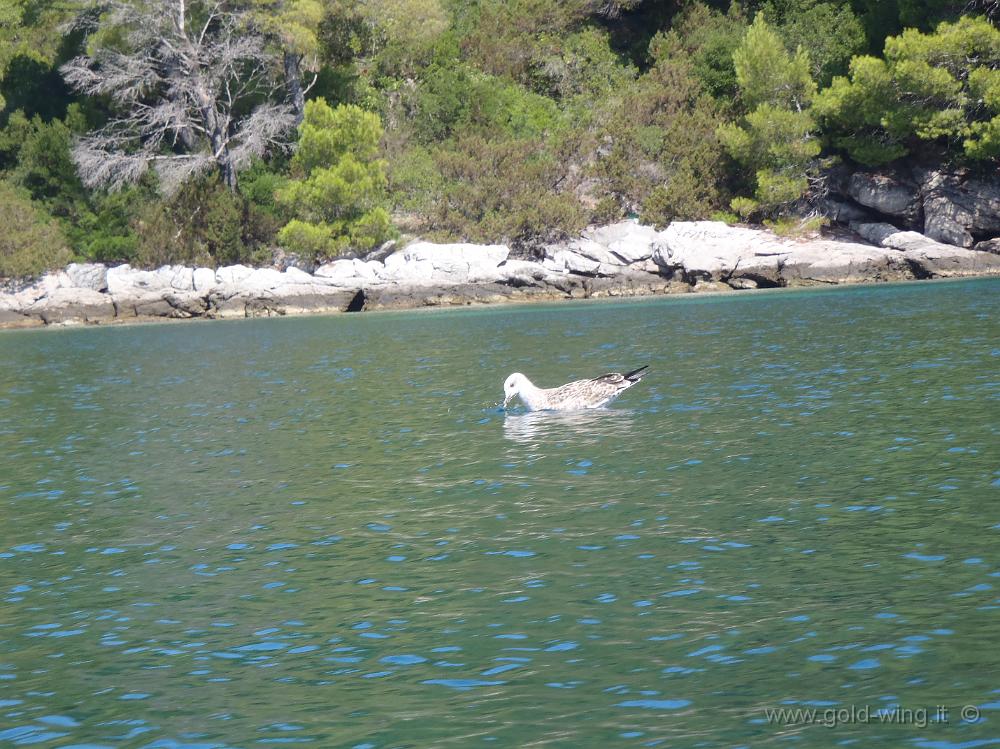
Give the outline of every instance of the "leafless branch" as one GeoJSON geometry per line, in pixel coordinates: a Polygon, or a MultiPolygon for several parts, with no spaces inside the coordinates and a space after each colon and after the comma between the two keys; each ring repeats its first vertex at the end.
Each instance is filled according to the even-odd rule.
{"type": "MultiPolygon", "coordinates": [[[[99,10],[100,28],[120,31],[112,36],[125,41],[99,46],[95,52],[69,60],[61,69],[67,83],[79,93],[106,98],[115,114],[104,127],[77,141],[73,155],[85,185],[119,188],[140,178],[152,166],[160,176],[163,187],[168,191],[187,179],[214,166],[232,189],[236,188],[236,172],[255,158],[275,149],[287,148],[295,123],[292,106],[275,102],[279,67],[264,35],[254,27],[250,13],[226,0],[160,0],[156,2],[105,0],[90,10],[90,18],[99,10]],[[249,99],[265,101],[246,113],[249,99]],[[193,35],[187,30],[195,20],[198,25],[193,35]]],[[[80,24],[92,33],[99,26],[80,24]]]]}

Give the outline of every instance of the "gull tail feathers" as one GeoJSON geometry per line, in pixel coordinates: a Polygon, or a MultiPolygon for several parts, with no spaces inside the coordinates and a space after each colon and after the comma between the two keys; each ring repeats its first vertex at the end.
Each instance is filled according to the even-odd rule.
{"type": "Polygon", "coordinates": [[[647,372],[643,371],[648,369],[648,365],[644,365],[623,375],[623,379],[632,382],[638,382],[647,372]]]}

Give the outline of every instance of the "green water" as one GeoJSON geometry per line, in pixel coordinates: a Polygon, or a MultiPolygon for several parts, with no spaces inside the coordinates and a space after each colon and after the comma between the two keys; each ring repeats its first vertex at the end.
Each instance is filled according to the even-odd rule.
{"type": "Polygon", "coordinates": [[[980,281],[664,300],[112,328],[6,332],[0,341],[0,745],[68,747],[247,747],[291,743],[323,747],[565,747],[908,746],[938,749],[1000,745],[1000,282],[980,281]],[[502,413],[497,408],[504,376],[517,369],[544,386],[646,363],[651,373],[608,410],[577,415],[502,413]],[[817,708],[817,723],[768,721],[768,709],[817,708]],[[977,723],[960,719],[963,705],[979,711],[977,723]]]}

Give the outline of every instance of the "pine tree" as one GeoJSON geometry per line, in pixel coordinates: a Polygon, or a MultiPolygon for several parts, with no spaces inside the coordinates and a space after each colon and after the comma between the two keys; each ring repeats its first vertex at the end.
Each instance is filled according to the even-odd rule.
{"type": "Polygon", "coordinates": [[[379,159],[379,143],[382,136],[382,127],[378,116],[353,105],[341,105],[333,109],[321,98],[306,103],[304,121],[299,128],[299,145],[292,162],[293,179],[278,193],[278,198],[295,216],[278,234],[279,241],[290,249],[316,257],[333,256],[349,248],[366,251],[385,241],[392,232],[390,217],[385,207],[385,163],[379,159]]]}

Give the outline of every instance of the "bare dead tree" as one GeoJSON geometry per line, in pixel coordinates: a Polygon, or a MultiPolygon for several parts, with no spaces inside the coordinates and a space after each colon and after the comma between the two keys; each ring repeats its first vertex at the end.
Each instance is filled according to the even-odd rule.
{"type": "Polygon", "coordinates": [[[591,12],[595,15],[610,20],[618,19],[622,13],[633,9],[640,4],[643,0],[594,0],[591,4],[591,12]]]}
{"type": "Polygon", "coordinates": [[[110,0],[104,3],[88,31],[105,33],[92,54],[77,57],[60,68],[65,80],[78,92],[108,99],[114,114],[105,126],[77,140],[72,153],[82,179],[89,187],[104,186],[115,189],[138,180],[150,167],[155,169],[168,193],[192,176],[215,167],[230,190],[237,190],[237,173],[254,158],[275,149],[288,148],[295,122],[293,108],[276,96],[276,75],[280,76],[280,66],[247,11],[229,6],[225,0],[110,0]]]}
{"type": "Polygon", "coordinates": [[[969,0],[965,7],[966,12],[979,13],[983,14],[986,18],[995,24],[1000,23],[1000,0],[969,0]]]}

